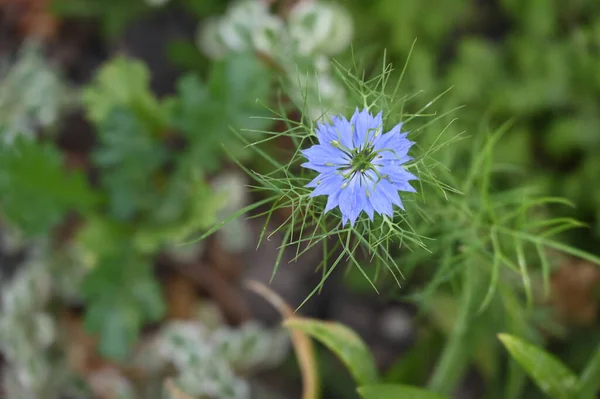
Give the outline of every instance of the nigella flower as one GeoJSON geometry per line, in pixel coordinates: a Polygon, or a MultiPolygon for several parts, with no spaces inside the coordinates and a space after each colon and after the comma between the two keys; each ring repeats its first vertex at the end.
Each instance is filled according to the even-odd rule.
{"type": "Polygon", "coordinates": [[[353,225],[363,210],[372,221],[375,213],[392,216],[394,204],[404,210],[398,191],[417,192],[408,182],[417,179],[414,175],[406,171],[402,165],[413,159],[407,155],[410,148],[414,143],[406,138],[407,133],[401,133],[402,122],[398,124],[387,133],[383,133],[382,112],[373,117],[366,109],[359,113],[358,107],[349,122],[344,116],[332,117],[333,125],[319,123],[316,132],[319,143],[301,152],[309,160],[301,166],[317,171],[319,175],[306,186],[316,189],[309,196],[327,195],[328,199],[325,210],[327,212],[339,206],[342,216],[343,226],[349,221],[353,225]]]}

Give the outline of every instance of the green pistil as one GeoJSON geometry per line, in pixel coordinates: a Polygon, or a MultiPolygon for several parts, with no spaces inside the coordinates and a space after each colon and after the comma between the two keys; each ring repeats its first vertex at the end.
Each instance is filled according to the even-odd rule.
{"type": "Polygon", "coordinates": [[[354,149],[352,153],[352,157],[350,165],[353,172],[359,171],[363,173],[370,169],[373,169],[372,161],[378,156],[378,152],[374,151],[372,146],[368,146],[362,150],[354,149]]]}
{"type": "MultiPolygon", "coordinates": [[[[331,145],[341,150],[350,157],[350,166],[350,170],[346,173],[341,174],[346,181],[342,184],[341,189],[347,187],[348,181],[357,173],[363,174],[371,169],[375,173],[379,181],[383,179],[389,180],[389,176],[385,175],[381,175],[375,166],[372,162],[376,159],[382,158],[381,151],[375,151],[372,145],[368,145],[361,149],[356,148],[350,149],[344,146],[337,140],[332,140],[331,145]]],[[[327,163],[326,166],[335,166],[331,163],[327,163]]],[[[344,165],[339,165],[341,170],[344,165]]],[[[369,196],[368,191],[366,196],[369,196]]]]}

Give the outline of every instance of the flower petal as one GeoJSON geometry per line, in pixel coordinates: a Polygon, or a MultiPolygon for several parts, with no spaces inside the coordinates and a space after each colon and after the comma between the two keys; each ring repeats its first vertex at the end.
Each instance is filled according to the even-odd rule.
{"type": "Polygon", "coordinates": [[[392,205],[388,198],[378,189],[379,179],[375,172],[372,169],[364,174],[365,182],[365,186],[368,190],[367,198],[371,208],[376,212],[380,214],[385,214],[390,216],[393,214],[393,210],[392,205]]]}
{"type": "Polygon", "coordinates": [[[400,191],[415,192],[417,191],[409,183],[410,180],[415,180],[418,178],[416,176],[406,171],[403,167],[399,166],[389,165],[384,165],[379,168],[379,173],[384,176],[387,176],[392,184],[400,191]]]}
{"type": "Polygon", "coordinates": [[[374,144],[374,148],[379,151],[387,149],[391,149],[398,153],[407,153],[410,148],[414,143],[406,138],[407,133],[398,134],[389,132],[382,135],[374,144]]]}
{"type": "Polygon", "coordinates": [[[359,112],[358,108],[357,108],[350,122],[354,127],[354,131],[353,138],[355,147],[362,148],[368,143],[372,142],[378,132],[380,133],[382,128],[382,112],[373,117],[366,108],[362,111],[359,112]]]}
{"type": "Polygon", "coordinates": [[[399,160],[406,156],[410,148],[414,143],[406,138],[408,133],[401,133],[402,123],[399,123],[388,132],[376,139],[373,143],[374,149],[379,152],[383,159],[397,159],[399,160]]]}
{"type": "Polygon", "coordinates": [[[344,182],[343,176],[336,172],[319,175],[316,179],[311,182],[310,184],[314,183],[316,186],[315,190],[309,195],[312,197],[323,195],[331,195],[341,190],[341,187],[344,182]]]}
{"type": "Polygon", "coordinates": [[[353,225],[364,207],[364,203],[366,199],[366,193],[361,189],[360,178],[356,174],[348,181],[348,185],[344,188],[341,191],[339,199],[339,205],[343,218],[347,218],[350,222],[351,225],[353,225]]]}
{"type": "Polygon", "coordinates": [[[387,180],[383,179],[377,183],[376,187],[376,191],[386,196],[391,203],[398,206],[402,207],[402,203],[397,190],[395,186],[387,180]]]}
{"type": "Polygon", "coordinates": [[[328,198],[326,206],[324,210],[324,213],[326,213],[333,209],[339,205],[339,199],[341,191],[342,190],[339,190],[328,196],[328,198]]]}
{"type": "Polygon", "coordinates": [[[336,131],[334,126],[320,122],[317,123],[317,128],[315,131],[320,144],[323,145],[330,145],[332,140],[337,140],[337,136],[336,131]]]}
{"type": "Polygon", "coordinates": [[[307,149],[302,151],[302,153],[312,164],[319,165],[327,165],[325,164],[339,165],[348,164],[350,160],[348,156],[344,152],[339,149],[332,146],[324,145],[317,144],[307,149]]]}
{"type": "Polygon", "coordinates": [[[395,135],[399,135],[401,139],[402,138],[406,138],[408,132],[402,133],[401,128],[402,130],[403,122],[400,122],[387,132],[381,136],[379,136],[380,138],[385,136],[387,137],[391,137],[395,135]]]}
{"type": "Polygon", "coordinates": [[[352,149],[354,148],[353,142],[352,131],[352,126],[350,122],[343,116],[333,116],[332,119],[336,140],[340,142],[345,148],[352,149]]]}
{"type": "Polygon", "coordinates": [[[330,173],[336,171],[338,167],[334,165],[322,165],[316,164],[312,162],[306,162],[300,165],[303,167],[309,169],[311,169],[320,173],[330,173]]]}
{"type": "Polygon", "coordinates": [[[369,201],[373,209],[378,213],[384,215],[393,216],[393,209],[392,204],[385,195],[378,191],[375,190],[370,193],[369,201]]]}
{"type": "Polygon", "coordinates": [[[361,191],[364,192],[365,197],[364,200],[364,205],[363,209],[368,216],[371,221],[375,220],[374,219],[374,209],[368,197],[371,195],[371,188],[372,184],[370,179],[363,174],[361,184],[361,191]]]}
{"type": "Polygon", "coordinates": [[[342,226],[345,226],[349,220],[349,219],[346,215],[345,217],[342,213],[342,226]]]}

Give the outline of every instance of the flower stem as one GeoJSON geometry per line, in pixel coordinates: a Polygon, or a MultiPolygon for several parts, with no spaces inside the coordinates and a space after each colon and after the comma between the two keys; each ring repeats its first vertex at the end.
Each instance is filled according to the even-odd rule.
{"type": "Polygon", "coordinates": [[[468,365],[474,345],[474,341],[470,335],[472,318],[476,314],[478,294],[482,285],[479,276],[479,272],[474,266],[466,266],[463,272],[463,278],[464,282],[463,289],[458,316],[453,330],[431,377],[428,384],[429,389],[444,394],[450,394],[453,389],[463,374],[465,369],[468,365]]]}
{"type": "Polygon", "coordinates": [[[583,399],[590,399],[595,398],[597,393],[600,388],[600,344],[599,342],[592,357],[588,362],[580,378],[579,387],[579,393],[578,398],[583,399]]]}

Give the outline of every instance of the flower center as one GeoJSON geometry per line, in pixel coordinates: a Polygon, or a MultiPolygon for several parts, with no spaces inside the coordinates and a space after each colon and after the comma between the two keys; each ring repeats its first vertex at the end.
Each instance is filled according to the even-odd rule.
{"type": "Polygon", "coordinates": [[[352,159],[350,165],[353,171],[356,172],[356,171],[363,172],[369,169],[373,168],[372,162],[378,154],[374,151],[373,146],[366,146],[362,149],[353,149],[352,159]]]}

